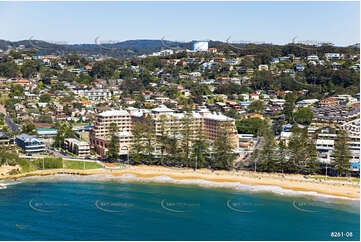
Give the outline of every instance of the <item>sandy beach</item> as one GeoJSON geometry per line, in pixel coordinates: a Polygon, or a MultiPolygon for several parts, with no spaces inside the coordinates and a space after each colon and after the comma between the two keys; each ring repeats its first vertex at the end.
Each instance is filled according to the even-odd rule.
{"type": "Polygon", "coordinates": [[[148,166],[142,165],[140,166],[126,166],[125,168],[117,169],[105,169],[79,170],[64,169],[42,170],[15,175],[0,175],[0,180],[11,179],[18,179],[23,177],[52,175],[61,174],[86,175],[105,175],[120,176],[129,174],[134,175],[139,178],[150,178],[162,176],[166,176],[176,180],[203,180],[213,182],[237,182],[241,184],[250,185],[277,186],[282,188],[296,191],[315,192],[328,195],[358,199],[360,198],[360,184],[355,182],[341,181],[312,179],[301,175],[286,175],[274,173],[265,173],[242,171],[212,171],[208,169],[200,169],[196,171],[192,169],[178,168],[170,168],[158,166],[148,166]]]}

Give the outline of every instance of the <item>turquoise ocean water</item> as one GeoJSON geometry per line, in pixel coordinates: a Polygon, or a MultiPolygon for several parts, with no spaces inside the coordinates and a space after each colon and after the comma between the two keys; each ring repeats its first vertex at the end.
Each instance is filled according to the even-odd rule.
{"type": "Polygon", "coordinates": [[[132,180],[107,180],[70,177],[33,178],[14,183],[7,183],[6,188],[0,190],[0,240],[196,240],[336,240],[360,240],[360,200],[335,199],[331,197],[289,192],[272,187],[257,190],[244,187],[209,187],[187,184],[177,184],[132,180]]]}

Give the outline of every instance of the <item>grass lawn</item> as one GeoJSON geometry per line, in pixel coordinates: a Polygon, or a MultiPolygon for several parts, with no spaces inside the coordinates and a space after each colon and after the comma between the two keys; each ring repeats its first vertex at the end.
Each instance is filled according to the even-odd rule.
{"type": "MultiPolygon", "coordinates": [[[[80,161],[66,160],[64,160],[64,168],[69,169],[84,169],[84,162],[80,161]]],[[[85,162],[85,169],[93,169],[102,168],[102,166],[95,162],[85,162]]]]}

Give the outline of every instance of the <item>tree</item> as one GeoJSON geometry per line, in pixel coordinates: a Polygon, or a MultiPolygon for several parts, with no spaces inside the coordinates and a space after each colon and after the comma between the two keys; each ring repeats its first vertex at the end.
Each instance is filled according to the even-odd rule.
{"type": "Polygon", "coordinates": [[[68,138],[76,138],[76,135],[73,129],[73,127],[70,123],[66,123],[60,124],[62,123],[56,123],[57,134],[55,137],[54,142],[54,146],[59,148],[62,147],[63,144],[65,139],[68,138]]]}
{"type": "Polygon", "coordinates": [[[206,156],[208,155],[209,151],[209,146],[205,139],[204,138],[203,129],[202,131],[202,126],[199,126],[197,133],[197,139],[193,142],[192,149],[192,155],[191,155],[193,162],[193,168],[196,169],[200,167],[204,167],[206,165],[207,161],[206,156]]]}
{"type": "Polygon", "coordinates": [[[165,125],[166,120],[166,116],[165,115],[161,115],[160,118],[160,135],[157,135],[157,141],[160,146],[161,154],[161,160],[160,162],[163,166],[164,162],[164,158],[167,144],[168,140],[168,136],[165,125]]]}
{"type": "Polygon", "coordinates": [[[273,77],[270,71],[256,71],[252,83],[252,87],[255,89],[263,89],[263,90],[271,88],[271,87],[273,84],[273,77]]]}
{"type": "Polygon", "coordinates": [[[262,132],[264,133],[263,137],[263,141],[261,147],[260,156],[257,161],[259,169],[263,171],[271,172],[275,172],[277,169],[277,161],[278,161],[276,148],[277,148],[274,135],[272,131],[268,129],[266,129],[262,132]]]}
{"type": "Polygon", "coordinates": [[[262,131],[269,127],[266,120],[262,120],[261,118],[246,118],[248,119],[244,119],[237,121],[236,120],[236,125],[238,132],[238,133],[253,134],[256,136],[258,136],[262,135],[262,131]]]}
{"type": "Polygon", "coordinates": [[[51,79],[52,75],[52,72],[51,71],[47,69],[46,71],[45,69],[45,71],[41,73],[40,78],[44,84],[48,84],[46,85],[50,84],[51,79]]]}
{"type": "Polygon", "coordinates": [[[192,114],[188,113],[185,113],[183,121],[183,128],[181,131],[182,136],[182,140],[181,145],[183,153],[183,159],[186,166],[189,166],[190,164],[191,145],[192,127],[191,128],[193,117],[192,119],[192,114]]]}
{"type": "Polygon", "coordinates": [[[26,121],[22,126],[22,132],[28,134],[35,134],[35,126],[32,122],[28,121],[26,121]]]}
{"type": "Polygon", "coordinates": [[[288,171],[293,172],[302,173],[306,173],[311,174],[316,172],[319,168],[317,162],[317,152],[316,147],[313,138],[308,136],[307,128],[302,129],[295,126],[292,131],[292,135],[288,145],[289,155],[289,164],[288,171]]]}
{"type": "Polygon", "coordinates": [[[341,130],[337,135],[333,152],[334,159],[335,161],[335,168],[339,176],[348,175],[349,173],[350,164],[349,162],[352,156],[350,151],[348,145],[349,138],[347,132],[343,130],[341,130]]]}
{"type": "Polygon", "coordinates": [[[41,95],[40,98],[40,102],[49,103],[51,99],[51,96],[47,93],[45,93],[41,95]]]}
{"type": "Polygon", "coordinates": [[[144,131],[145,137],[145,152],[147,156],[147,162],[152,162],[153,160],[154,142],[155,137],[156,133],[154,127],[152,119],[149,115],[145,119],[144,127],[145,133],[144,131]]]}
{"type": "Polygon", "coordinates": [[[23,75],[23,77],[28,78],[30,78],[33,74],[37,73],[35,72],[37,71],[35,62],[30,60],[28,60],[22,65],[21,70],[21,71],[23,75]]]}
{"type": "Polygon", "coordinates": [[[231,169],[233,166],[233,162],[236,158],[236,154],[234,154],[234,147],[233,145],[230,137],[231,129],[230,125],[228,123],[221,125],[217,131],[218,134],[213,146],[214,159],[213,164],[211,164],[212,168],[225,169],[231,169]]]}
{"type": "Polygon", "coordinates": [[[286,99],[285,105],[284,103],[284,108],[283,113],[284,111],[286,121],[293,123],[293,112],[295,105],[294,106],[296,99],[297,101],[297,96],[293,93],[288,93],[286,96],[285,101],[286,99]]]}
{"type": "Polygon", "coordinates": [[[313,117],[313,113],[311,109],[309,108],[302,108],[295,112],[294,115],[294,120],[298,123],[304,125],[310,125],[312,121],[313,117]]]}
{"type": "Polygon", "coordinates": [[[100,78],[109,79],[113,76],[114,72],[117,68],[118,64],[116,60],[112,60],[110,59],[108,60],[100,61],[95,63],[92,68],[91,75],[92,76],[96,78],[100,78]]]}
{"type": "Polygon", "coordinates": [[[248,111],[252,113],[263,113],[264,109],[265,109],[265,105],[263,101],[259,100],[252,102],[248,107],[248,111]]]}
{"type": "Polygon", "coordinates": [[[75,74],[68,71],[69,70],[65,70],[58,76],[58,80],[61,82],[72,82],[75,78],[75,74]]]}
{"type": "Polygon", "coordinates": [[[117,124],[113,123],[111,123],[109,128],[109,132],[111,136],[111,139],[108,147],[107,158],[110,160],[108,161],[114,162],[118,160],[119,156],[119,136],[117,135],[118,129],[117,124]]]}
{"type": "Polygon", "coordinates": [[[0,76],[5,76],[3,77],[11,78],[16,77],[18,72],[18,68],[16,64],[13,62],[3,62],[1,63],[0,64],[0,76]]]}
{"type": "Polygon", "coordinates": [[[130,151],[132,160],[136,163],[138,164],[142,162],[142,154],[144,151],[145,150],[144,143],[145,130],[143,124],[140,122],[136,122],[135,124],[132,132],[133,136],[133,144],[130,151]]]}
{"type": "Polygon", "coordinates": [[[179,160],[180,159],[179,156],[180,150],[178,146],[178,141],[175,134],[172,135],[174,136],[168,136],[167,139],[167,144],[165,148],[166,149],[167,157],[167,162],[171,162],[174,163],[174,162],[179,160]]]}

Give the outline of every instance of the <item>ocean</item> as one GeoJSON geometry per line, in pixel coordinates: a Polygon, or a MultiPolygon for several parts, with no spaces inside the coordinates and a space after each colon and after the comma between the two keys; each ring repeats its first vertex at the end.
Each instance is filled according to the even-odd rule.
{"type": "Polygon", "coordinates": [[[0,182],[7,187],[0,189],[0,240],[168,240],[229,240],[233,241],[258,240],[360,240],[360,201],[310,193],[294,192],[271,186],[235,186],[231,184],[218,184],[201,181],[177,182],[166,177],[159,177],[155,179],[137,179],[131,176],[116,178],[97,176],[64,176],[35,177],[23,179],[17,182],[0,182]]]}

